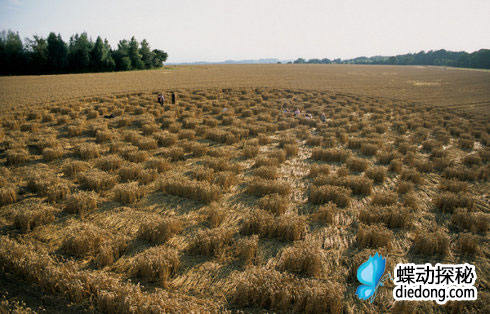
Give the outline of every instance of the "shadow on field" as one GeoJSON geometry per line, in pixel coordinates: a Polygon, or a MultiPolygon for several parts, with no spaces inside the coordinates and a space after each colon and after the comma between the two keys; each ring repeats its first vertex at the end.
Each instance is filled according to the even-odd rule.
{"type": "Polygon", "coordinates": [[[5,298],[8,302],[9,307],[0,304],[0,313],[29,313],[28,309],[38,312],[55,313],[98,313],[97,311],[89,307],[85,304],[74,304],[65,298],[59,296],[47,294],[44,293],[39,285],[26,281],[11,274],[0,272],[0,301],[5,298]]]}

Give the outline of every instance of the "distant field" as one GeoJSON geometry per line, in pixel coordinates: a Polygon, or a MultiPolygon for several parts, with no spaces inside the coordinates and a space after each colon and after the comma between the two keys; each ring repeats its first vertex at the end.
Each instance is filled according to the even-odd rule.
{"type": "Polygon", "coordinates": [[[48,101],[58,102],[63,99],[85,96],[103,95],[134,91],[147,91],[182,88],[261,87],[287,88],[317,90],[326,90],[345,93],[406,100],[437,105],[456,107],[479,113],[483,112],[488,113],[490,105],[490,71],[480,70],[469,70],[443,67],[399,66],[329,65],[204,65],[200,66],[174,66],[161,70],[108,73],[17,77],[0,77],[0,103],[3,107],[7,105],[22,105],[48,101]]]}
{"type": "Polygon", "coordinates": [[[486,313],[490,303],[489,240],[490,207],[488,178],[490,171],[490,126],[488,119],[489,72],[415,67],[327,66],[320,65],[184,66],[161,71],[1,78],[0,145],[0,313],[31,307],[35,311],[127,313],[218,312],[401,313],[486,313]],[[442,307],[433,302],[393,302],[391,282],[380,288],[373,304],[356,298],[356,268],[377,251],[387,258],[387,269],[392,270],[396,263],[470,263],[476,266],[478,298],[475,302],[449,302],[442,307]],[[177,105],[156,103],[156,93],[161,90],[177,92],[177,105]],[[302,112],[298,115],[282,110],[284,105],[302,112]],[[464,115],[447,107],[462,107],[464,115]]]}

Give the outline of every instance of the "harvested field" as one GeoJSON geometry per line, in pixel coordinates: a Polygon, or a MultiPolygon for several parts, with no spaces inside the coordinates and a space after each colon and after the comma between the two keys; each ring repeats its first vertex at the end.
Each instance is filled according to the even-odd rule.
{"type": "Polygon", "coordinates": [[[45,102],[55,102],[61,99],[66,100],[89,96],[104,96],[108,94],[117,94],[146,92],[155,90],[187,88],[191,89],[216,88],[287,88],[330,91],[346,94],[380,97],[461,109],[480,115],[489,113],[490,70],[472,70],[444,67],[422,66],[380,66],[358,65],[285,65],[229,65],[171,66],[163,70],[132,71],[132,72],[10,77],[0,77],[0,107],[14,106],[45,102]],[[414,82],[424,82],[427,84],[414,84],[414,82]]]}
{"type": "Polygon", "coordinates": [[[400,262],[427,263],[470,263],[476,266],[478,301],[440,305],[430,302],[410,303],[409,312],[483,312],[490,300],[489,252],[489,134],[488,112],[490,96],[490,72],[439,68],[300,65],[220,66],[177,67],[159,71],[31,77],[0,77],[2,111],[0,133],[0,284],[28,280],[33,286],[17,292],[17,298],[35,306],[32,293],[45,294],[75,304],[74,311],[126,312],[283,311],[348,313],[389,312],[407,308],[392,301],[392,284],[382,288],[373,304],[357,300],[355,268],[376,251],[388,257],[389,267],[400,262]],[[156,104],[156,92],[162,88],[175,90],[179,104],[156,104]],[[312,113],[313,119],[282,112],[282,104],[312,113]],[[466,116],[452,108],[461,103],[466,116]],[[36,100],[29,98],[33,88],[38,91],[36,100]],[[327,117],[325,124],[318,119],[323,112],[327,117]],[[416,82],[441,82],[437,84],[412,84],[416,82]],[[387,78],[383,83],[373,77],[387,78]]]}

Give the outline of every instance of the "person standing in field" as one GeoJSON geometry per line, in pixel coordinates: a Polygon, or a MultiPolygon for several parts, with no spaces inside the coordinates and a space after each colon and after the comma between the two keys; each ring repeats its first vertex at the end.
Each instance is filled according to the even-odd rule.
{"type": "Polygon", "coordinates": [[[158,103],[163,106],[164,102],[164,97],[163,93],[161,93],[159,94],[157,100],[158,98],[158,103]]]}
{"type": "Polygon", "coordinates": [[[171,96],[171,100],[172,104],[175,104],[176,102],[176,97],[175,92],[172,92],[171,96]]]}

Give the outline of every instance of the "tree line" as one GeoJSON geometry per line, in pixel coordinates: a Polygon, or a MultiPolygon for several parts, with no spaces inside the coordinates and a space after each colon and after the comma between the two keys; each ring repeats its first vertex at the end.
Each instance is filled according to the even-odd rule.
{"type": "Polygon", "coordinates": [[[98,36],[95,42],[84,33],[72,35],[69,42],[65,42],[60,35],[52,32],[45,38],[35,35],[22,41],[18,33],[9,30],[0,32],[0,74],[5,75],[73,73],[120,71],[160,68],[168,56],[166,52],[158,49],[151,50],[148,42],[144,39],[139,43],[134,36],[129,40],[124,39],[119,41],[116,49],[112,49],[107,40],[98,36]]]}
{"type": "Polygon", "coordinates": [[[442,49],[441,50],[431,51],[421,51],[417,53],[411,53],[400,55],[390,56],[359,57],[352,59],[345,59],[347,60],[337,59],[331,60],[327,58],[321,59],[312,59],[306,60],[301,57],[290,63],[301,64],[307,63],[322,64],[370,64],[393,65],[426,65],[447,66],[471,68],[479,68],[490,69],[490,49],[481,49],[472,53],[464,52],[465,51],[457,52],[449,51],[442,49]]]}

